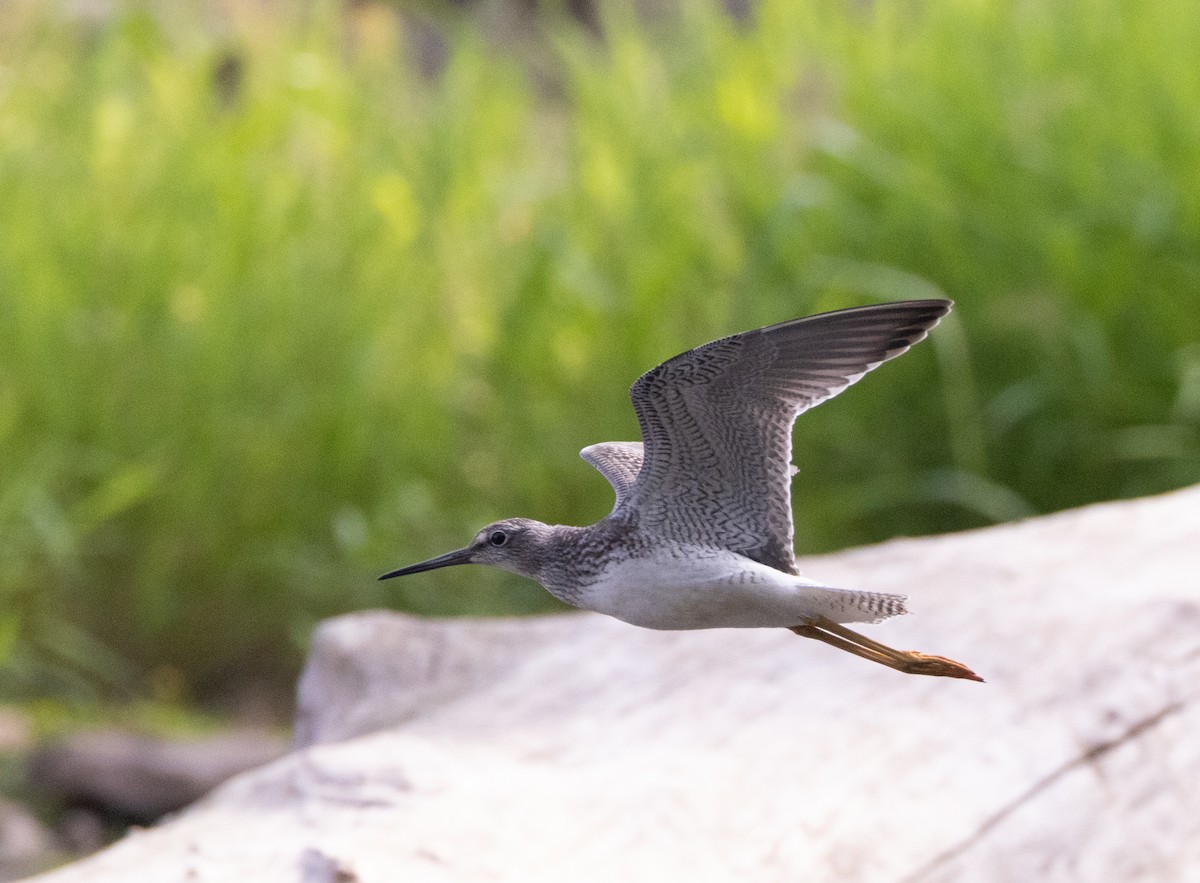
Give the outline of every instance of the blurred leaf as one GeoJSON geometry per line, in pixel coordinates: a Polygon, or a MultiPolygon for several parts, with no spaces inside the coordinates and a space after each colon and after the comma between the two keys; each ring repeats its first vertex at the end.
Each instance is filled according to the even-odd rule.
{"type": "Polygon", "coordinates": [[[19,616],[10,612],[0,612],[0,665],[7,665],[12,661],[21,626],[21,620],[19,616]]]}
{"type": "Polygon", "coordinates": [[[82,535],[140,503],[157,491],[161,481],[159,470],[150,465],[136,464],[108,476],[100,486],[77,502],[72,508],[68,519],[78,534],[82,535]]]}

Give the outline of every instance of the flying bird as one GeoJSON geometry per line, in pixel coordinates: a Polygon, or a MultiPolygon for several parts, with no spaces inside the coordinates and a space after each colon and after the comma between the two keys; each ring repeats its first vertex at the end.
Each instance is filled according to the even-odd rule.
{"type": "Polygon", "coordinates": [[[846,627],[845,623],[872,623],[905,613],[905,596],[833,587],[801,575],[794,559],[791,497],[793,424],[798,415],[832,397],[921,340],[953,306],[949,300],[917,300],[839,310],[793,320],[720,339],[678,355],[639,377],[630,390],[642,437],[641,442],[604,442],[584,448],[580,455],[610,482],[617,498],[611,514],[589,527],[550,525],[526,518],[509,518],[485,526],[467,547],[384,574],[382,580],[459,564],[486,564],[531,578],[563,602],[647,628],[667,630],[780,627],[905,673],[983,680],[965,665],[947,658],[891,648],[846,627]]]}

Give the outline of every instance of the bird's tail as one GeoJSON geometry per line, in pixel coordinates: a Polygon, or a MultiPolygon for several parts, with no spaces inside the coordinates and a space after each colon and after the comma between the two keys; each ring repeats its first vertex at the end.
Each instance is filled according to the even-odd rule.
{"type": "Polygon", "coordinates": [[[820,615],[837,623],[849,623],[853,622],[872,623],[907,613],[906,603],[907,597],[903,595],[840,589],[832,587],[822,587],[818,589],[809,589],[816,596],[812,599],[821,607],[820,615]]]}

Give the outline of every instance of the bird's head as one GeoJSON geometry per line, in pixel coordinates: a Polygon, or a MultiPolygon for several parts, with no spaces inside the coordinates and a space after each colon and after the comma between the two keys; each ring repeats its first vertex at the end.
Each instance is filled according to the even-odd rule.
{"type": "Polygon", "coordinates": [[[468,546],[419,563],[393,570],[378,578],[382,580],[460,564],[482,564],[494,566],[524,576],[536,578],[543,557],[540,553],[548,543],[553,528],[538,521],[522,518],[512,518],[492,523],[480,530],[468,546]]]}

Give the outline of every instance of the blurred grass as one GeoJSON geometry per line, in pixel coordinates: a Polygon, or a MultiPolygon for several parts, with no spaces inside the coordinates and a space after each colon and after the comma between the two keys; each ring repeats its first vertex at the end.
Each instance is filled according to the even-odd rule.
{"type": "Polygon", "coordinates": [[[801,552],[969,526],[1200,482],[1200,65],[1200,7],[1187,1],[1067,0],[1057,3],[878,0],[874,3],[765,1],[746,24],[699,3],[649,23],[609,10],[602,41],[551,15],[525,41],[499,47],[466,22],[445,25],[446,57],[431,76],[409,19],[378,6],[317,5],[304,17],[251,7],[216,24],[189,6],[80,22],[19,5],[0,30],[0,695],[171,691],[199,695],[251,673],[283,684],[316,617],[373,604],[440,613],[529,611],[550,606],[537,586],[483,570],[379,585],[377,572],[460,545],[483,523],[506,514],[585,524],[607,513],[611,492],[575,455],[586,443],[637,436],[624,388],[658,361],[713,337],[793,316],[876,300],[947,295],[959,310],[925,345],[798,425],[797,538],[801,552]]]}

